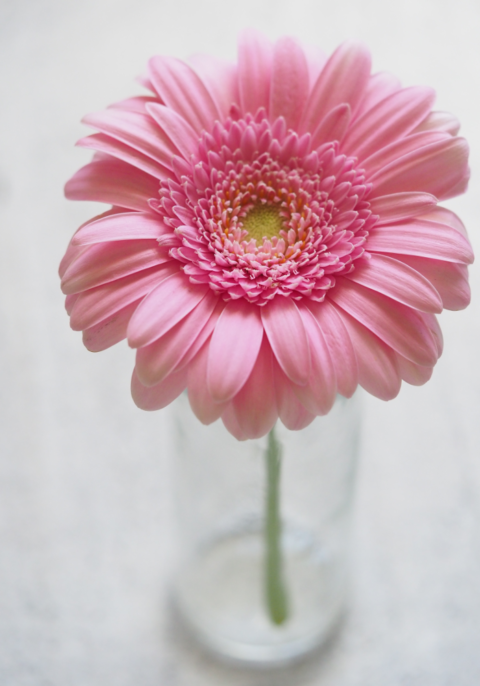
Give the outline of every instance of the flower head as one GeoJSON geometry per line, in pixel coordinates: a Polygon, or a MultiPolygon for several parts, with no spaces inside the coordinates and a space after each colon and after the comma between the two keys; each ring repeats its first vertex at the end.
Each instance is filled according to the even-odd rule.
{"type": "Polygon", "coordinates": [[[431,111],[435,94],[426,87],[402,88],[391,74],[370,74],[370,53],[357,44],[342,44],[329,59],[308,56],[292,38],[282,38],[274,45],[250,31],[240,41],[238,66],[199,56],[188,64],[174,58],[154,57],[142,82],[153,95],[130,98],[84,120],[98,131],[78,143],[95,151],[94,159],[66,184],[66,197],[110,203],[113,208],[78,229],[59,268],[73,329],[82,330],[86,347],[97,352],[125,338],[137,352],[131,392],[139,408],[162,409],[187,387],[191,405],[200,420],[207,424],[221,417],[236,438],[253,438],[267,433],[279,417],[288,428],[299,429],[330,409],[338,392],[350,397],[358,384],[385,401],[398,395],[402,379],[417,386],[427,381],[443,347],[435,315],[444,308],[461,309],[470,302],[466,266],[474,258],[461,220],[436,202],[464,192],[468,181],[467,142],[456,136],[459,124],[451,115],[431,111]]]}

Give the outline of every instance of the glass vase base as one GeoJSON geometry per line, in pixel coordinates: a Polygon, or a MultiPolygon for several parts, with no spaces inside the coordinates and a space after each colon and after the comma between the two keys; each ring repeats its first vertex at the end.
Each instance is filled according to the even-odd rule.
{"type": "Polygon", "coordinates": [[[327,545],[320,545],[307,531],[286,525],[282,541],[284,560],[284,573],[287,590],[288,618],[279,626],[270,619],[265,599],[265,547],[263,527],[255,526],[224,535],[205,546],[176,582],[174,597],[177,609],[188,630],[201,644],[218,657],[245,665],[268,668],[295,662],[323,644],[332,632],[343,609],[345,596],[344,563],[338,559],[338,551],[329,551],[327,545]]]}

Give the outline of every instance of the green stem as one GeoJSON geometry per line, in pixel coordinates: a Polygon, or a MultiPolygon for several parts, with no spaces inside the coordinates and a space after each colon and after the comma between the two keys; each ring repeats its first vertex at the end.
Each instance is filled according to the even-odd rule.
{"type": "Polygon", "coordinates": [[[267,482],[266,497],[265,522],[266,559],[265,572],[265,580],[266,602],[270,619],[273,623],[280,625],[284,623],[288,617],[288,606],[283,575],[283,563],[281,543],[282,533],[282,528],[280,516],[280,497],[281,447],[272,429],[269,434],[266,455],[267,482]]]}

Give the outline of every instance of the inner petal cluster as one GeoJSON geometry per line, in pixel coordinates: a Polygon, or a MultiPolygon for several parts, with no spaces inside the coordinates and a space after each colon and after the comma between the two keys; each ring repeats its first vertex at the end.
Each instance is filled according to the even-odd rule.
{"type": "Polygon", "coordinates": [[[278,295],[322,301],[328,289],[335,285],[335,274],[347,274],[353,269],[355,260],[364,255],[364,243],[377,218],[372,215],[367,198],[370,188],[366,183],[364,171],[356,168],[356,160],[339,154],[337,144],[333,142],[314,149],[310,134],[301,135],[287,129],[282,116],[271,124],[261,109],[254,117],[230,118],[223,124],[216,123],[212,132],[203,134],[196,153],[188,161],[178,158],[174,161],[176,179],[163,182],[159,200],[151,200],[152,205],[175,232],[168,242],[171,257],[181,262],[185,273],[193,283],[207,284],[226,300],[241,298],[263,305],[278,295]]]}

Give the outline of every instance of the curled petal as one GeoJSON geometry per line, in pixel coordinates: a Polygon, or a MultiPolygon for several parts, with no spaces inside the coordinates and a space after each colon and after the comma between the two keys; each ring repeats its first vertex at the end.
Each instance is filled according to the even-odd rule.
{"type": "Polygon", "coordinates": [[[370,204],[371,210],[374,214],[380,216],[376,226],[382,226],[386,224],[398,223],[402,220],[409,219],[415,216],[420,215],[436,206],[436,199],[433,195],[426,193],[414,192],[406,193],[401,192],[378,197],[373,199],[370,204]]]}
{"type": "Polygon", "coordinates": [[[329,111],[319,124],[315,130],[312,137],[312,147],[316,148],[325,143],[332,141],[342,141],[350,123],[351,115],[351,109],[348,104],[342,103],[329,111]]]}
{"type": "Polygon", "coordinates": [[[336,376],[328,347],[318,321],[306,306],[300,306],[299,309],[309,341],[312,365],[312,369],[308,384],[304,386],[294,386],[294,391],[304,407],[315,415],[323,415],[328,413],[334,404],[337,391],[336,376]]]}
{"type": "Polygon", "coordinates": [[[113,104],[108,107],[108,109],[112,109],[125,110],[145,114],[147,110],[146,105],[150,103],[158,103],[160,102],[158,98],[153,96],[135,96],[130,98],[124,99],[113,104]]]}
{"type": "Polygon", "coordinates": [[[123,207],[134,210],[143,211],[148,210],[148,200],[158,194],[158,180],[122,161],[111,158],[93,161],[81,169],[68,181],[65,187],[65,194],[68,199],[102,202],[123,207]]]}
{"type": "Polygon", "coordinates": [[[259,438],[269,432],[274,426],[278,416],[277,411],[274,385],[273,364],[273,357],[268,341],[264,338],[254,366],[248,379],[241,389],[235,396],[232,401],[237,421],[243,435],[250,439],[259,438]]]}
{"type": "Polygon", "coordinates": [[[409,222],[381,227],[375,227],[367,241],[367,248],[369,252],[393,254],[393,253],[417,256],[466,264],[473,262],[473,252],[468,240],[455,229],[438,222],[427,221],[421,218],[415,218],[409,222]]]}
{"type": "Polygon", "coordinates": [[[426,326],[420,313],[389,298],[345,279],[341,284],[339,278],[336,289],[332,289],[330,297],[337,305],[371,331],[389,346],[418,365],[433,366],[437,360],[438,352],[430,331],[426,326]]]}
{"type": "Polygon", "coordinates": [[[89,245],[114,241],[146,239],[157,239],[170,231],[159,216],[152,213],[130,212],[124,212],[98,218],[84,225],[77,231],[72,240],[72,245],[89,245]]]}
{"type": "Polygon", "coordinates": [[[308,411],[299,400],[296,395],[291,381],[284,373],[278,364],[274,361],[275,392],[276,394],[276,404],[279,417],[282,422],[288,429],[297,431],[302,429],[309,425],[315,418],[315,414],[308,411]]]}
{"type": "Polygon", "coordinates": [[[391,348],[384,343],[367,328],[343,311],[339,310],[339,314],[348,331],[349,336],[352,341],[356,356],[358,368],[359,383],[366,391],[383,400],[391,400],[398,395],[401,385],[401,379],[396,361],[397,357],[391,348]]]}
{"type": "Polygon", "coordinates": [[[362,160],[380,149],[406,135],[414,129],[430,110],[436,95],[432,89],[421,87],[412,87],[398,91],[387,97],[359,118],[355,122],[350,128],[342,144],[342,150],[362,160]]]}
{"type": "Polygon", "coordinates": [[[242,300],[238,300],[227,303],[218,320],[210,342],[207,382],[210,393],[216,402],[227,401],[237,394],[247,380],[256,362],[263,336],[263,329],[258,307],[252,307],[242,300]]]}
{"type": "Polygon", "coordinates": [[[323,303],[309,302],[308,307],[314,316],[322,332],[329,351],[335,372],[337,387],[339,393],[348,398],[352,396],[358,386],[358,373],[357,362],[353,345],[342,318],[337,310],[327,298],[323,303]]]}
{"type": "Polygon", "coordinates": [[[157,285],[140,304],[130,322],[128,329],[128,342],[131,347],[137,347],[146,346],[166,333],[178,322],[191,312],[195,307],[208,293],[208,287],[191,284],[185,276],[177,271],[157,285]]]}
{"type": "Polygon", "coordinates": [[[468,279],[468,271],[466,265],[408,255],[392,255],[396,259],[403,262],[425,276],[432,284],[440,295],[444,307],[449,310],[460,310],[466,308],[470,302],[471,294],[468,279]]]}
{"type": "Polygon", "coordinates": [[[450,138],[420,148],[409,153],[392,162],[369,178],[373,185],[372,197],[399,192],[420,191],[430,193],[441,200],[452,197],[466,189],[469,177],[468,162],[468,145],[463,138],[450,138]]]}
{"type": "Polygon", "coordinates": [[[395,141],[386,146],[375,151],[368,157],[362,160],[361,165],[367,173],[369,179],[381,173],[384,168],[388,168],[390,164],[394,163],[403,157],[434,144],[444,142],[451,137],[443,133],[435,132],[422,132],[413,134],[395,141]]]}
{"type": "Polygon", "coordinates": [[[344,103],[349,104],[353,112],[362,96],[370,74],[371,60],[369,52],[361,45],[353,43],[344,43],[334,52],[325,65],[312,89],[305,111],[301,126],[303,131],[314,131],[325,114],[337,106],[344,103]]]}
{"type": "Polygon", "coordinates": [[[157,123],[161,129],[168,137],[175,148],[186,158],[198,150],[199,136],[185,119],[179,114],[166,106],[155,103],[147,105],[147,111],[157,123]]]}
{"type": "Polygon", "coordinates": [[[139,380],[134,369],[131,384],[131,389],[132,397],[135,403],[140,409],[150,411],[158,410],[163,408],[170,404],[185,389],[187,382],[187,372],[184,370],[171,374],[159,384],[149,387],[143,386],[139,380]]]}
{"type": "Polygon", "coordinates": [[[349,274],[346,278],[389,297],[396,301],[418,310],[426,312],[441,313],[443,306],[442,300],[438,292],[430,282],[420,273],[409,267],[404,263],[398,261],[388,256],[372,253],[369,259],[358,260],[354,271],[349,274]]]}
{"type": "Polygon", "coordinates": [[[217,300],[213,293],[208,294],[200,301],[192,311],[160,338],[149,345],[139,348],[137,352],[136,361],[137,376],[143,385],[150,386],[157,384],[179,367],[180,363],[193,345],[210,318],[215,308],[217,300]]]}
{"type": "Polygon", "coordinates": [[[433,373],[433,367],[429,367],[417,365],[398,354],[396,356],[396,362],[397,368],[402,379],[408,383],[415,386],[420,386],[426,383],[431,377],[433,373]]]}
{"type": "Polygon", "coordinates": [[[415,129],[416,132],[429,131],[439,131],[447,133],[453,136],[458,134],[460,127],[460,123],[456,117],[450,113],[438,111],[432,111],[415,129]]]}
{"type": "Polygon", "coordinates": [[[86,348],[92,352],[100,352],[112,346],[126,338],[128,323],[140,301],[141,300],[137,300],[121,310],[92,327],[88,328],[83,331],[83,342],[86,348]]]}
{"type": "Polygon", "coordinates": [[[70,294],[72,295],[67,295],[65,299],[65,308],[68,315],[71,315],[72,310],[75,303],[78,298],[79,294],[70,294]]]}
{"type": "Polygon", "coordinates": [[[220,113],[220,120],[225,119],[229,116],[232,103],[239,103],[238,87],[237,68],[234,64],[222,61],[210,55],[198,54],[189,59],[193,68],[200,77],[207,88],[217,107],[220,113]]]}
{"type": "Polygon", "coordinates": [[[423,220],[439,223],[455,229],[466,238],[468,239],[466,228],[460,218],[452,211],[443,207],[438,206],[434,207],[426,208],[419,218],[423,220]]]}
{"type": "Polygon", "coordinates": [[[167,265],[154,267],[79,293],[71,312],[70,326],[74,330],[82,330],[94,326],[134,302],[142,298],[161,282],[172,274],[178,272],[178,267],[167,265]]]}
{"type": "Polygon", "coordinates": [[[169,171],[165,166],[146,155],[133,148],[129,145],[121,142],[105,134],[100,133],[88,136],[81,139],[77,142],[77,146],[95,150],[100,153],[105,154],[117,159],[121,160],[159,180],[163,180],[169,178],[169,171]]]}
{"type": "Polygon", "coordinates": [[[299,385],[306,385],[311,369],[310,353],[308,341],[302,319],[297,307],[292,299],[278,298],[261,309],[262,321],[274,355],[281,367],[290,380],[299,385]]]}
{"type": "Polygon", "coordinates": [[[151,82],[165,105],[177,113],[198,133],[206,129],[210,129],[214,122],[220,118],[220,113],[214,101],[207,88],[201,79],[190,66],[178,59],[172,57],[156,56],[149,61],[149,71],[151,82]]]}
{"type": "Polygon", "coordinates": [[[208,390],[207,377],[207,370],[210,342],[211,339],[206,341],[188,366],[188,391],[189,401],[193,411],[199,420],[204,424],[208,425],[219,419],[227,406],[227,402],[216,403],[208,390]]]}
{"type": "Polygon", "coordinates": [[[379,72],[370,76],[357,109],[355,118],[358,119],[364,114],[370,110],[376,105],[392,94],[401,90],[401,84],[398,78],[387,72],[379,72]]]}
{"type": "Polygon", "coordinates": [[[162,254],[156,241],[146,240],[142,241],[124,241],[93,244],[84,249],[77,259],[73,261],[65,271],[62,280],[62,290],[65,294],[79,292],[104,284],[169,261],[169,258],[162,254]]]}
{"type": "Polygon", "coordinates": [[[105,110],[105,111],[88,115],[81,121],[86,124],[132,148],[170,169],[171,165],[171,158],[179,152],[167,136],[161,132],[158,127],[147,114],[142,114],[135,112],[116,110],[105,110]]]}

